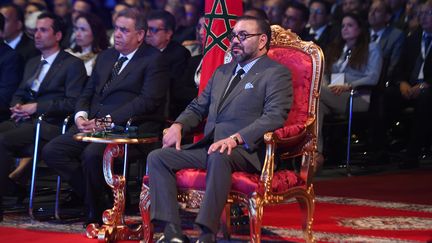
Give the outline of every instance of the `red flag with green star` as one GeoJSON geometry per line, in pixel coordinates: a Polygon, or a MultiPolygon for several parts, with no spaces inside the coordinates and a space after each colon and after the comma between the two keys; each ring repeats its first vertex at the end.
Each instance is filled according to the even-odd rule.
{"type": "Polygon", "coordinates": [[[224,55],[230,44],[227,36],[235,24],[235,21],[237,17],[242,15],[243,11],[242,0],[205,0],[205,22],[206,36],[204,50],[204,54],[202,66],[202,70],[200,79],[199,92],[201,92],[206,86],[208,81],[218,66],[224,63],[224,55]]]}

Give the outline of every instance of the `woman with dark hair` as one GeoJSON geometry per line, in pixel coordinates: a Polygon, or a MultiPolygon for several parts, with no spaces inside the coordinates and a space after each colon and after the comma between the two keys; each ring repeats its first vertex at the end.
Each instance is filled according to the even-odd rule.
{"type": "MultiPolygon", "coordinates": [[[[343,16],[340,34],[329,46],[326,52],[325,59],[326,57],[325,80],[321,89],[319,113],[319,130],[318,151],[320,155],[317,159],[322,165],[323,159],[321,154],[323,147],[322,126],[323,120],[325,115],[334,113],[339,114],[346,114],[348,106],[347,103],[349,99],[349,91],[353,88],[364,85],[374,85],[378,82],[381,70],[382,62],[382,55],[380,46],[373,42],[369,42],[369,34],[366,22],[357,13],[348,13],[343,16]]],[[[355,97],[353,111],[367,111],[369,107],[370,94],[366,93],[355,97]]]]}
{"type": "Polygon", "coordinates": [[[108,39],[106,33],[105,27],[101,20],[97,16],[92,14],[82,13],[76,19],[74,25],[74,31],[76,38],[76,46],[72,49],[67,49],[66,51],[79,58],[83,60],[87,71],[87,75],[90,76],[97,57],[98,53],[107,48],[108,48],[108,39]]]}

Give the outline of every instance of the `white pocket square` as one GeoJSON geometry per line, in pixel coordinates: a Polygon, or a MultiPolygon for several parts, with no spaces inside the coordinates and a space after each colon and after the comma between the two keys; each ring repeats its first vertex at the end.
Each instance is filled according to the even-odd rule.
{"type": "Polygon", "coordinates": [[[254,88],[253,84],[251,83],[246,83],[244,89],[250,89],[254,88]]]}

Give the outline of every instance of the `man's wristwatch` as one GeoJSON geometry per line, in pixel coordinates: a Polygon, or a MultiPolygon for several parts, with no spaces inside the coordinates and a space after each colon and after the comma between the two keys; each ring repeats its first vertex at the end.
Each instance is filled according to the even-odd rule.
{"type": "Polygon", "coordinates": [[[239,139],[234,135],[231,135],[230,138],[234,140],[236,143],[236,145],[239,145],[240,143],[239,139]]]}

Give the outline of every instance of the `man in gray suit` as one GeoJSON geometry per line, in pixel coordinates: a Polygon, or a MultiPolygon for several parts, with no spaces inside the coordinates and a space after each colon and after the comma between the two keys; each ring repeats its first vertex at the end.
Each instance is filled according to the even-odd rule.
{"type": "Polygon", "coordinates": [[[401,52],[402,45],[404,41],[405,37],[404,33],[400,30],[390,25],[389,24],[391,17],[391,10],[384,0],[377,0],[379,1],[374,1],[369,10],[368,19],[370,26],[370,32],[371,42],[375,42],[379,44],[382,50],[384,62],[384,66],[383,71],[386,72],[382,74],[383,80],[387,81],[387,80],[393,72],[396,65],[399,59],[401,52]]]}
{"type": "Polygon", "coordinates": [[[274,130],[283,126],[292,102],[292,96],[291,75],[286,68],[269,59],[266,55],[269,48],[271,32],[268,23],[263,20],[248,16],[239,17],[229,37],[231,44],[231,51],[234,61],[228,64],[220,66],[215,72],[201,95],[190,103],[186,109],[175,121],[163,138],[163,148],[152,152],[148,158],[148,171],[150,176],[151,214],[153,222],[164,225],[164,234],[160,240],[168,242],[188,240],[181,232],[177,200],[176,178],[174,172],[184,168],[198,168],[207,170],[206,189],[204,200],[195,222],[202,231],[198,242],[215,242],[218,223],[231,187],[231,174],[235,171],[245,171],[251,173],[258,173],[262,168],[264,145],[262,138],[265,132],[274,130]],[[187,132],[201,123],[207,117],[203,139],[197,143],[183,146],[180,145],[182,132],[187,132]]]}

